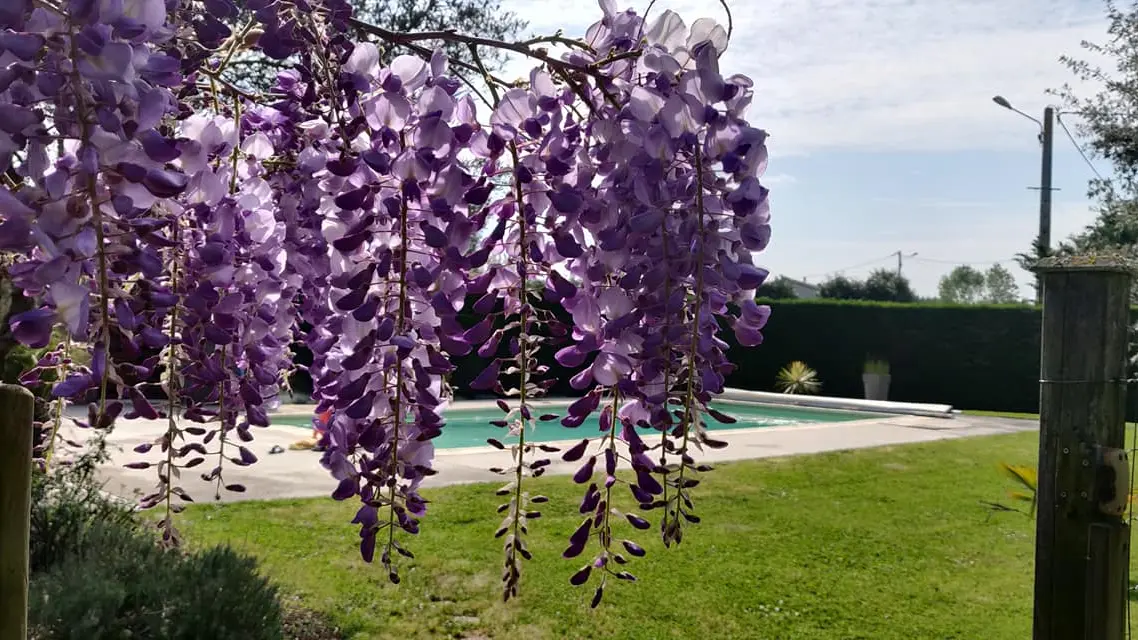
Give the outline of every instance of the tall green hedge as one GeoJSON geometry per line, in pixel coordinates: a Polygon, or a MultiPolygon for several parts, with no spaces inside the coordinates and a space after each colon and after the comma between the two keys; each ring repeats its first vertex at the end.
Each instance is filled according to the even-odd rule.
{"type": "Polygon", "coordinates": [[[729,386],[755,390],[772,390],[778,369],[797,359],[817,370],[826,396],[863,397],[862,370],[867,357],[888,360],[891,370],[890,400],[943,403],[966,409],[1035,412],[1038,406],[1040,313],[1038,308],[1024,306],[909,304],[822,300],[771,300],[772,314],[764,334],[764,345],[745,349],[732,344],[731,359],[739,367],[728,379],[729,386]]]}
{"type": "MultiPolygon", "coordinates": [[[[773,391],[777,371],[793,360],[802,360],[819,372],[825,396],[863,397],[862,370],[868,357],[889,361],[892,375],[890,394],[891,400],[948,404],[967,409],[1034,412],[1038,406],[1040,311],[1028,306],[947,305],[934,303],[907,304],[824,300],[769,300],[773,310],[762,345],[750,349],[737,346],[729,329],[722,334],[731,345],[729,356],[738,367],[727,380],[728,386],[750,390],[773,391]]],[[[473,354],[459,359],[451,381],[459,398],[484,397],[467,386],[485,365],[483,359],[473,354]]],[[[580,395],[567,384],[573,373],[560,368],[551,356],[555,348],[546,347],[539,352],[538,361],[551,368],[545,375],[558,381],[550,394],[564,396],[580,395]]],[[[480,318],[466,310],[459,317],[465,326],[473,325],[480,318]]],[[[555,305],[547,305],[565,323],[571,319],[555,305]]],[[[302,345],[298,347],[301,358],[310,357],[302,345]]],[[[499,355],[506,355],[504,340],[499,355]]],[[[311,383],[298,380],[298,388],[311,383]]]]}

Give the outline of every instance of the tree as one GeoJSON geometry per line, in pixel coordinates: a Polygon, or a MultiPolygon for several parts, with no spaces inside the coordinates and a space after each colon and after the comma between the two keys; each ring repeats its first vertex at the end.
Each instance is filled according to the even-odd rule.
{"type": "Polygon", "coordinates": [[[1020,301],[1019,289],[1011,272],[999,264],[994,264],[987,272],[984,277],[986,290],[985,301],[994,304],[1012,304],[1020,301]]]}
{"type": "Polygon", "coordinates": [[[822,298],[878,301],[913,302],[917,297],[908,280],[894,271],[885,269],[880,269],[872,273],[864,282],[851,279],[844,276],[836,276],[825,282],[820,287],[819,294],[822,298]]]}
{"type": "Polygon", "coordinates": [[[940,280],[938,291],[940,301],[961,304],[974,304],[982,302],[994,304],[1010,304],[1019,301],[1019,291],[1013,275],[1001,265],[995,264],[984,273],[968,265],[958,266],[940,280]]]}
{"type": "Polygon", "coordinates": [[[784,277],[780,276],[772,280],[765,282],[759,288],[756,293],[756,297],[771,299],[795,299],[798,297],[793,287],[791,280],[784,277]]]}
{"type": "Polygon", "coordinates": [[[836,276],[822,283],[819,289],[819,294],[821,298],[830,299],[865,299],[865,295],[863,283],[848,278],[844,276],[836,276]]]}
{"type": "Polygon", "coordinates": [[[946,302],[964,304],[971,304],[980,301],[984,295],[985,277],[983,273],[968,265],[963,265],[955,268],[940,280],[938,287],[939,300],[946,302]]]}
{"type": "MultiPolygon", "coordinates": [[[[502,9],[498,0],[351,0],[354,18],[396,32],[429,32],[457,30],[495,40],[511,40],[526,27],[527,23],[512,12],[502,9]]],[[[480,51],[478,62],[474,59],[471,48],[463,43],[439,39],[418,41],[416,48],[393,43],[381,50],[381,63],[387,64],[394,56],[407,53],[426,56],[436,47],[442,47],[452,60],[473,65],[479,62],[491,71],[499,68],[505,59],[501,49],[485,48],[480,51]]],[[[263,91],[271,87],[277,74],[290,66],[292,61],[276,60],[255,51],[248,51],[238,55],[224,76],[239,86],[254,88],[263,91]]],[[[454,73],[461,73],[468,78],[477,75],[457,68],[454,73]]],[[[236,29],[239,20],[234,20],[229,28],[236,29]]]]}
{"type": "Polygon", "coordinates": [[[905,302],[914,302],[917,297],[910,284],[906,278],[895,271],[886,269],[879,269],[871,273],[864,285],[864,299],[878,301],[905,302]]]}
{"type": "MultiPolygon", "coordinates": [[[[1098,218],[1083,231],[1060,243],[1049,254],[1054,255],[1109,251],[1132,255],[1138,254],[1138,121],[1132,115],[1138,111],[1138,1],[1126,7],[1113,0],[1105,0],[1108,38],[1102,43],[1083,42],[1081,46],[1090,57],[1109,61],[1104,63],[1066,55],[1060,59],[1078,80],[1101,88],[1088,96],[1079,94],[1069,83],[1051,92],[1062,99],[1064,108],[1076,115],[1075,127],[1089,156],[1107,161],[1111,165],[1112,173],[1090,180],[1087,193],[1096,203],[1098,218]]],[[[1017,262],[1025,268],[1048,253],[1041,250],[1036,241],[1031,250],[1019,256],[1017,262]]]]}

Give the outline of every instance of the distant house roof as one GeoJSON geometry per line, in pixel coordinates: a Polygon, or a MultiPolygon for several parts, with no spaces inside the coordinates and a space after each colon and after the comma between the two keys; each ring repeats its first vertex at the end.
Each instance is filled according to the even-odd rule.
{"type": "Polygon", "coordinates": [[[806,299],[819,297],[820,287],[801,281],[784,277],[784,280],[790,284],[795,293],[798,298],[806,299]]]}

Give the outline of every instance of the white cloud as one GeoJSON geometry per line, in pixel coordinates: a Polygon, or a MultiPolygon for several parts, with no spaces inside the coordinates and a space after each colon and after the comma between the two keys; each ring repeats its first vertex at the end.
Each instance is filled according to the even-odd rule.
{"type": "MultiPolygon", "coordinates": [[[[1028,113],[1041,110],[1048,100],[1044,92],[1074,79],[1057,59],[1062,54],[1080,54],[1081,40],[1102,40],[1106,22],[1099,2],[1060,0],[958,0],[952,3],[929,0],[736,0],[730,3],[734,18],[734,36],[720,67],[726,72],[741,72],[753,78],[757,89],[750,120],[770,131],[772,153],[787,155],[837,149],[888,150],[1029,149],[1036,143],[1029,124],[991,103],[991,96],[1001,94],[1028,113]]],[[[530,22],[529,30],[538,35],[564,29],[566,35],[579,34],[601,14],[594,0],[560,0],[556,1],[505,0],[502,5],[530,22]]],[[[652,14],[671,8],[689,23],[704,16],[724,21],[720,4],[707,0],[658,0],[652,14]]],[[[508,75],[524,75],[529,63],[511,64],[508,75]]],[[[632,4],[642,10],[646,1],[632,4]]]]}
{"type": "Polygon", "coordinates": [[[767,174],[763,176],[763,184],[768,186],[779,185],[784,187],[798,182],[797,178],[792,175],[784,173],[774,173],[772,174],[767,174]]]}

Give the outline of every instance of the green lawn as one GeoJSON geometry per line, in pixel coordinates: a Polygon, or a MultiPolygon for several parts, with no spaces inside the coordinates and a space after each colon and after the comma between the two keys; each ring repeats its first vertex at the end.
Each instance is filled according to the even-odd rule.
{"type": "Polygon", "coordinates": [[[1039,414],[1035,413],[1005,412],[999,411],[964,410],[962,414],[984,417],[988,417],[1007,418],[1022,419],[1039,420],[1039,414]]]}
{"type": "Polygon", "coordinates": [[[567,537],[579,521],[576,509],[578,489],[564,476],[535,482],[553,500],[532,525],[531,548],[536,558],[525,566],[521,599],[503,605],[499,595],[500,541],[491,538],[498,521],[493,486],[477,485],[430,491],[431,511],[419,536],[406,542],[418,556],[405,567],[403,584],[391,586],[379,566],[366,566],[358,557],[352,505],[321,499],[196,506],[187,512],[185,529],[192,544],[227,542],[258,555],[271,577],[311,608],[328,614],[353,638],[554,638],[911,639],[1021,640],[1030,635],[1033,524],[1016,513],[990,515],[979,501],[1001,499],[1009,485],[997,470],[997,462],[1034,463],[1036,434],[1021,434],[732,464],[711,471],[696,492],[702,524],[688,526],[682,546],[666,551],[651,532],[634,532],[650,553],[632,564],[640,582],[610,584],[605,602],[595,611],[587,607],[592,588],[571,588],[567,579],[582,561],[560,558],[567,537]]]}

